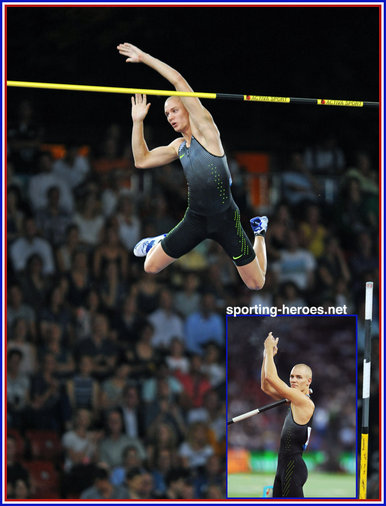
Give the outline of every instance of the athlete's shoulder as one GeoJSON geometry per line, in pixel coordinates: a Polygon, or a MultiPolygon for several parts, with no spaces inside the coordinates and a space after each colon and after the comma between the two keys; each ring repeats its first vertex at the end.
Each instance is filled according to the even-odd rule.
{"type": "Polygon", "coordinates": [[[169,144],[169,146],[173,147],[177,153],[177,155],[181,148],[182,149],[184,142],[185,144],[185,139],[182,137],[176,139],[169,144]]]}

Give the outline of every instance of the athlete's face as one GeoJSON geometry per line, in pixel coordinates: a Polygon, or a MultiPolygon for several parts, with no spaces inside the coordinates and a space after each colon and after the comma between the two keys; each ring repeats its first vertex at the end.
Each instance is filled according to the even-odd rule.
{"type": "Polygon", "coordinates": [[[183,105],[181,100],[177,97],[173,97],[166,100],[164,108],[166,117],[168,121],[176,132],[183,132],[189,125],[189,116],[188,112],[183,105]]]}
{"type": "Polygon", "coordinates": [[[303,392],[307,392],[310,384],[311,383],[311,379],[308,372],[304,367],[300,366],[296,366],[291,370],[290,377],[290,384],[291,388],[295,388],[303,392]]]}

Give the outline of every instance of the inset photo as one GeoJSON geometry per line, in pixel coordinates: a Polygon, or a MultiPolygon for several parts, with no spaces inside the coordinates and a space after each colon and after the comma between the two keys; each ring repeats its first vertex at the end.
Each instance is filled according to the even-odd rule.
{"type": "Polygon", "coordinates": [[[228,317],[227,330],[227,498],[356,498],[358,494],[356,477],[357,433],[357,317],[350,316],[262,316],[228,317]]]}

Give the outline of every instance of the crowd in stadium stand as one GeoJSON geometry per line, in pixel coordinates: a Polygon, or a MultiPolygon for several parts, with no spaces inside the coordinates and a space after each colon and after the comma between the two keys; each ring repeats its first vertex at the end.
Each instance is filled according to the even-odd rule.
{"type": "MultiPolygon", "coordinates": [[[[70,143],[62,148],[44,143],[44,135],[33,122],[33,107],[26,101],[21,103],[18,119],[8,124],[7,207],[7,493],[10,498],[221,499],[226,493],[226,442],[225,307],[245,304],[348,306],[350,313],[363,314],[363,283],[368,280],[378,281],[378,195],[377,172],[367,152],[344,153],[329,138],[324,145],[290,153],[280,168],[281,183],[275,207],[268,212],[270,221],[267,235],[268,269],[266,285],[261,292],[250,292],[244,288],[231,262],[216,244],[208,240],[157,276],[143,273],[143,260],[133,256],[132,247],[141,237],[168,232],[182,217],[186,203],[186,185],[180,166],[171,164],[161,170],[139,172],[134,168],[129,146],[116,124],[109,127],[99,145],[90,149],[70,143]],[[43,484],[39,477],[43,468],[49,479],[43,484]]],[[[230,158],[233,186],[247,231],[249,218],[257,214],[248,201],[248,173],[230,158]]],[[[372,448],[371,473],[377,473],[376,441],[372,448]]],[[[363,349],[363,327],[359,327],[359,351],[363,349]]],[[[377,337],[377,314],[374,315],[373,334],[377,337]]],[[[377,291],[373,309],[377,312],[377,291]]],[[[377,416],[372,419],[376,430],[377,416]]]]}

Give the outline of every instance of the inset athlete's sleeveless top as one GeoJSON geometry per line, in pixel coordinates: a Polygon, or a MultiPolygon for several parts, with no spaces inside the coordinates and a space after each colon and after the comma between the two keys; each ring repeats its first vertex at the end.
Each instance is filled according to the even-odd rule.
{"type": "Polygon", "coordinates": [[[230,186],[232,182],[226,156],[217,156],[210,153],[192,136],[189,149],[186,145],[185,139],[179,147],[178,153],[188,185],[188,207],[193,211],[202,215],[210,215],[220,213],[226,210],[233,201],[230,186]]]}
{"type": "Polygon", "coordinates": [[[307,447],[310,438],[313,415],[307,424],[303,425],[298,424],[294,421],[291,408],[290,408],[284,422],[281,434],[279,453],[279,459],[282,457],[286,458],[297,455],[301,455],[307,447]]]}

